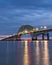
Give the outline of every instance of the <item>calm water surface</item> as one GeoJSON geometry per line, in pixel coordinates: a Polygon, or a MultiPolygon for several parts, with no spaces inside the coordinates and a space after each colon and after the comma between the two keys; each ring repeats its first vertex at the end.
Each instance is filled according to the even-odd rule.
{"type": "Polygon", "coordinates": [[[29,41],[31,40],[27,41],[28,40],[24,41],[0,41],[0,65],[52,65],[52,41],[29,41]]]}

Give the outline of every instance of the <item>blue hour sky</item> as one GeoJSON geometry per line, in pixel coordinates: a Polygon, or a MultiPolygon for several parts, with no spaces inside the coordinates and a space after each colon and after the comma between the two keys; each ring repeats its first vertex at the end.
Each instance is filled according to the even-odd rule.
{"type": "Polygon", "coordinates": [[[45,25],[50,25],[48,26],[52,25],[52,0],[0,0],[0,34],[11,34],[16,33],[20,26],[23,25],[27,24],[30,25],[35,26],[33,27],[40,25],[38,26],[45,25]]]}

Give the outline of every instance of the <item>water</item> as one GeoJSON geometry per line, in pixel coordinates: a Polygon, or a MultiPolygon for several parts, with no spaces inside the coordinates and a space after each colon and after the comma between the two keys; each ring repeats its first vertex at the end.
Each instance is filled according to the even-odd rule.
{"type": "Polygon", "coordinates": [[[45,41],[47,40],[43,41],[34,41],[28,40],[30,41],[25,40],[27,41],[0,41],[0,65],[52,65],[52,41],[45,41]]]}

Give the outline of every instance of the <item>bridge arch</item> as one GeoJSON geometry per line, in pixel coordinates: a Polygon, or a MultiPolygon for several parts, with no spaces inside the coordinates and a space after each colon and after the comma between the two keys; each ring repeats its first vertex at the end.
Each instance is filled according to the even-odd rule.
{"type": "Polygon", "coordinates": [[[32,34],[29,33],[34,30],[35,32],[36,30],[33,26],[29,25],[22,25],[19,29],[17,35],[18,33],[20,38],[22,36],[20,35],[29,34],[31,35],[32,38],[32,34]]]}

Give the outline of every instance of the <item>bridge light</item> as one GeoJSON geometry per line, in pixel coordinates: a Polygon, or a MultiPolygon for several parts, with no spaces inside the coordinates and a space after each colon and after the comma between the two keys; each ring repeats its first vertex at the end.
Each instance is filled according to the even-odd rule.
{"type": "Polygon", "coordinates": [[[35,31],[34,27],[33,30],[34,31],[35,31]]]}
{"type": "Polygon", "coordinates": [[[48,26],[44,26],[44,29],[48,28],[46,27],[48,26]]]}
{"type": "Polygon", "coordinates": [[[30,34],[30,32],[27,33],[30,34]]]}
{"type": "Polygon", "coordinates": [[[38,30],[38,28],[35,29],[38,30]]]}
{"type": "Polygon", "coordinates": [[[41,30],[43,27],[44,26],[41,26],[41,30]]]}
{"type": "Polygon", "coordinates": [[[28,33],[28,31],[26,30],[23,32],[28,33]]]}
{"type": "Polygon", "coordinates": [[[41,29],[47,29],[47,26],[41,26],[41,29]]]}
{"type": "Polygon", "coordinates": [[[18,36],[20,36],[20,33],[18,33],[18,36]]]}

